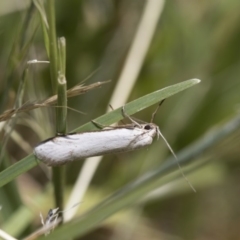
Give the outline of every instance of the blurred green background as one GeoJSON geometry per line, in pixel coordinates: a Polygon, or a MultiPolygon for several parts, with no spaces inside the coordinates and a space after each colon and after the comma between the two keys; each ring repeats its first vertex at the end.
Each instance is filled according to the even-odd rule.
{"type": "MultiPolygon", "coordinates": [[[[240,1],[236,0],[222,1],[218,0],[200,1],[166,1],[145,59],[128,101],[133,100],[154,91],[191,78],[201,78],[201,83],[166,100],[156,116],[155,123],[159,125],[162,132],[176,153],[202,136],[213,128],[219,127],[237,115],[239,110],[240,43],[240,1]]],[[[240,195],[239,130],[207,151],[201,154],[198,164],[193,165],[194,170],[184,172],[198,192],[194,194],[181,177],[174,181],[154,197],[119,213],[81,239],[165,239],[169,240],[188,239],[207,240],[240,239],[240,195]]],[[[71,1],[56,1],[56,25],[58,37],[65,36],[67,45],[67,55],[66,78],[69,89],[90,76],[85,84],[112,79],[111,82],[80,96],[69,99],[68,106],[86,114],[80,114],[68,109],[68,127],[69,131],[105,113],[112,94],[120,75],[146,3],[144,0],[121,1],[113,0],[75,0],[71,1]]],[[[31,1],[0,1],[0,113],[14,107],[17,93],[27,61],[33,59],[48,60],[45,48],[39,13],[31,1]]],[[[159,139],[146,149],[125,154],[105,156],[100,165],[81,205],[83,211],[142,174],[160,165],[168,156],[169,152],[163,141],[159,139]]],[[[38,167],[17,178],[17,185],[8,192],[9,183],[0,192],[0,204],[2,208],[0,215],[0,225],[5,224],[19,209],[19,201],[15,200],[19,194],[24,204],[35,214],[20,220],[26,222],[14,237],[24,237],[40,226],[39,211],[46,215],[49,208],[53,208],[52,191],[49,185],[49,176],[44,167],[38,167]],[[33,196],[40,196],[36,204],[33,196]]],[[[54,135],[55,131],[55,108],[42,108],[19,115],[17,125],[11,126],[13,133],[19,134],[20,138],[10,137],[6,147],[5,157],[13,163],[31,153],[32,149],[38,142],[54,135]]],[[[29,76],[25,87],[23,103],[42,100],[53,95],[48,64],[36,64],[29,67],[29,76]]],[[[66,200],[83,162],[77,162],[67,166],[67,183],[66,200]]],[[[149,122],[155,106],[136,114],[136,118],[149,122]]]]}

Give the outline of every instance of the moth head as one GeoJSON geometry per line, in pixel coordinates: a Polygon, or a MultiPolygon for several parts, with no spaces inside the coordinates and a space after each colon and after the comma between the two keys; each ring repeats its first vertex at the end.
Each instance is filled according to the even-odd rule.
{"type": "Polygon", "coordinates": [[[152,123],[148,123],[144,124],[141,124],[141,129],[146,130],[148,132],[152,132],[152,137],[155,137],[156,134],[158,139],[159,138],[159,134],[158,131],[159,133],[159,128],[156,124],[152,123]]]}

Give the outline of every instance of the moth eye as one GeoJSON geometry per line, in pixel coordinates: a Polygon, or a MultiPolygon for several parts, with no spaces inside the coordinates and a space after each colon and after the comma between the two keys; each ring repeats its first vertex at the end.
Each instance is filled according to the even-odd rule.
{"type": "Polygon", "coordinates": [[[145,125],[144,128],[146,130],[150,130],[151,128],[151,126],[149,125],[145,125]]]}

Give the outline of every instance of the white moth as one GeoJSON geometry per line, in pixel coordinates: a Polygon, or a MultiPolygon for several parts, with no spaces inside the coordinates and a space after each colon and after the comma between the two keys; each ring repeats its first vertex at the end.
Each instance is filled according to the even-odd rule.
{"type": "MultiPolygon", "coordinates": [[[[103,155],[111,153],[117,153],[126,152],[145,147],[151,144],[155,136],[162,136],[164,140],[165,140],[160,131],[158,126],[152,122],[157,110],[154,112],[151,123],[141,124],[135,121],[125,113],[123,106],[122,111],[123,116],[128,118],[133,123],[116,127],[107,127],[103,129],[95,131],[63,135],[54,137],[41,142],[34,150],[34,155],[46,164],[50,166],[57,166],[74,161],[90,157],[103,155]]],[[[92,122],[97,125],[100,126],[97,122],[92,122]]],[[[158,105],[160,106],[163,101],[158,105]]]]}
{"type": "Polygon", "coordinates": [[[41,143],[34,149],[34,153],[37,158],[45,163],[50,166],[57,166],[74,161],[94,156],[98,156],[107,154],[112,153],[118,153],[130,151],[145,147],[151,144],[155,136],[159,137],[160,133],[158,126],[152,123],[142,124],[135,125],[133,124],[121,126],[117,128],[107,128],[100,130],[89,132],[78,133],[61,136],[57,136],[47,140],[41,143]]]}
{"type": "MultiPolygon", "coordinates": [[[[175,158],[182,175],[194,191],[196,191],[185,176],[182,170],[175,154],[171,147],[160,131],[158,126],[152,122],[158,109],[154,112],[150,123],[140,124],[132,119],[131,117],[126,114],[123,106],[122,111],[123,116],[128,118],[133,123],[116,127],[108,127],[101,130],[79,133],[69,134],[61,136],[57,136],[44,141],[34,148],[34,155],[40,160],[50,166],[59,166],[73,161],[95,156],[105,155],[112,153],[119,153],[131,151],[145,147],[151,144],[156,135],[158,140],[160,135],[175,158]]],[[[162,101],[158,107],[161,105],[162,101]]],[[[101,126],[94,122],[97,125],[101,126]]]]}

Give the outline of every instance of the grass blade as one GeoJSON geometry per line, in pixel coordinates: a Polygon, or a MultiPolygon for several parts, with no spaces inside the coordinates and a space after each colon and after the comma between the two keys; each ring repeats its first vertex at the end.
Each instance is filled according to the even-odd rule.
{"type": "MultiPolygon", "coordinates": [[[[126,113],[130,115],[140,111],[166,98],[171,96],[192,86],[200,82],[200,80],[196,79],[192,79],[165,88],[154,92],[144,96],[129,103],[125,105],[125,109],[126,113]]],[[[0,173],[0,187],[6,184],[14,179],[18,176],[26,172],[34,167],[38,165],[38,162],[33,154],[32,154],[14,164],[0,173]]],[[[118,121],[122,119],[123,117],[121,113],[121,108],[120,108],[95,119],[95,121],[101,124],[105,125],[109,125],[118,121]]],[[[97,128],[95,125],[90,122],[74,130],[77,131],[82,131],[93,130],[97,128]]]]}
{"type": "MultiPolygon", "coordinates": [[[[130,115],[134,114],[159,102],[164,99],[169,97],[194,85],[200,82],[200,80],[198,79],[192,79],[167,87],[151,93],[135,100],[125,105],[125,112],[129,115],[130,115]]],[[[121,107],[117,109],[100,117],[94,120],[97,122],[104,125],[109,125],[123,119],[121,111],[121,107]]],[[[75,131],[86,131],[95,129],[99,129],[91,122],[89,122],[74,130],[75,131]]]]}

